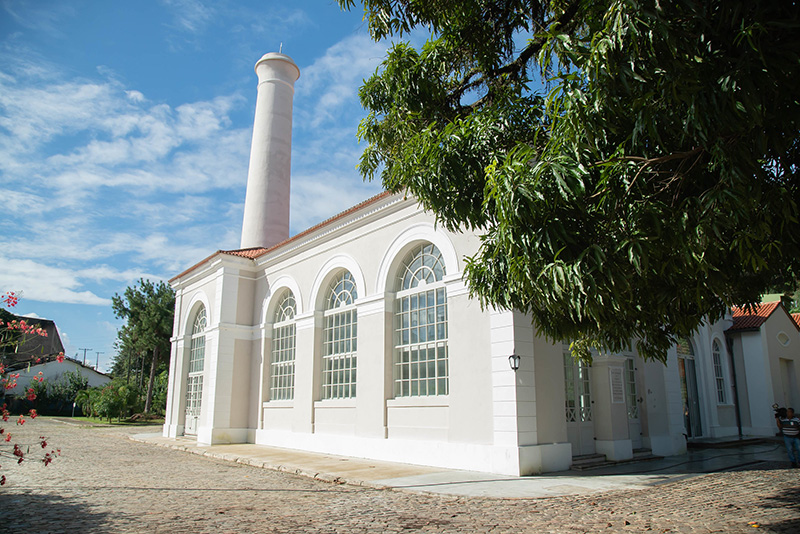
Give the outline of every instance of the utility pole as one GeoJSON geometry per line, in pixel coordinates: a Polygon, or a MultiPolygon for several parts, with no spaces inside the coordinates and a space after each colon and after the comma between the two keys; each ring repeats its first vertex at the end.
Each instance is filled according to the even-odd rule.
{"type": "Polygon", "coordinates": [[[97,358],[95,370],[99,372],[99,355],[104,354],[106,353],[102,352],[96,352],[97,358]]]}
{"type": "Polygon", "coordinates": [[[78,351],[84,351],[83,361],[83,365],[87,364],[86,363],[86,356],[87,352],[93,350],[90,348],[79,348],[78,351]]]}

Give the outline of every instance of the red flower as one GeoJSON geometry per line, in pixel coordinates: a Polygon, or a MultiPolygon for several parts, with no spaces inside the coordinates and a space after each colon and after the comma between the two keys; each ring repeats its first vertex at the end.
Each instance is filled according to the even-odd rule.
{"type": "Polygon", "coordinates": [[[32,401],[36,399],[36,395],[33,388],[29,388],[27,392],[27,399],[30,401],[32,401]]]}
{"type": "Polygon", "coordinates": [[[5,441],[8,442],[11,440],[11,435],[10,433],[6,435],[5,441]]]}
{"type": "Polygon", "coordinates": [[[16,425],[24,425],[25,421],[24,417],[20,415],[16,423],[18,424],[16,425]]]}
{"type": "Polygon", "coordinates": [[[29,417],[30,415],[31,419],[35,419],[38,415],[37,411],[35,409],[31,409],[29,412],[29,417]]]}

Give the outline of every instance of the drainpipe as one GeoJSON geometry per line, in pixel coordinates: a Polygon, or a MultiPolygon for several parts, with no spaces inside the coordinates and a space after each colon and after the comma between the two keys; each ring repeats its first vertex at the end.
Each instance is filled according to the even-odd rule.
{"type": "Polygon", "coordinates": [[[735,364],[735,359],[733,349],[733,340],[731,335],[727,332],[725,332],[726,343],[730,359],[732,375],[734,396],[734,405],[739,438],[743,437],[739,400],[738,393],[737,376],[735,364]]]}

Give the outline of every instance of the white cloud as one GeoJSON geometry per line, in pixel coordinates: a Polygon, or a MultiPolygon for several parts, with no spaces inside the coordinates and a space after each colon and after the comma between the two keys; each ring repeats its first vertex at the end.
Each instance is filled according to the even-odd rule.
{"type": "Polygon", "coordinates": [[[177,25],[181,29],[190,33],[199,33],[203,31],[213,19],[215,15],[215,10],[205,3],[198,0],[162,0],[165,5],[172,9],[177,25]]]}
{"type": "Polygon", "coordinates": [[[16,23],[25,28],[43,31],[53,34],[61,34],[61,26],[65,18],[75,16],[75,9],[71,4],[62,2],[49,3],[45,6],[38,3],[24,0],[3,0],[2,8],[16,23]]]}
{"type": "MultiPolygon", "coordinates": [[[[173,106],[151,100],[145,93],[123,83],[110,72],[92,79],[73,77],[53,65],[26,55],[26,61],[8,62],[0,73],[0,172],[4,181],[0,194],[7,204],[0,221],[0,286],[24,290],[30,300],[109,306],[109,296],[139,278],[168,279],[218,249],[238,248],[252,125],[235,124],[233,116],[252,113],[246,99],[237,92],[173,106]]],[[[298,232],[379,192],[378,184],[364,184],[354,168],[360,152],[355,139],[355,126],[362,114],[356,95],[362,78],[371,74],[385,52],[364,36],[352,36],[333,46],[303,71],[295,103],[296,128],[293,161],[292,232],[298,232]]],[[[297,24],[303,24],[303,16],[289,13],[297,24]]]]}
{"type": "Polygon", "coordinates": [[[44,302],[55,302],[109,306],[111,300],[102,298],[89,291],[78,291],[83,286],[79,281],[79,277],[69,270],[53,267],[27,260],[19,260],[0,257],[0,287],[11,287],[23,291],[26,299],[44,302]]]}
{"type": "Polygon", "coordinates": [[[312,175],[295,176],[296,180],[292,184],[292,196],[291,205],[292,227],[300,230],[305,229],[353,206],[380,192],[380,188],[375,184],[366,184],[360,181],[349,181],[327,171],[321,171],[312,175]]]}
{"type": "Polygon", "coordinates": [[[77,350],[77,348],[72,342],[69,335],[65,332],[60,329],[56,323],[56,328],[64,348],[65,354],[71,354],[72,352],[77,350]]]}
{"type": "Polygon", "coordinates": [[[300,100],[313,99],[312,109],[301,111],[301,118],[310,128],[316,128],[327,123],[332,123],[346,112],[352,112],[354,106],[359,106],[357,94],[363,79],[371,75],[386,55],[386,45],[374,42],[366,35],[356,34],[348,37],[329,48],[324,55],[302,70],[303,83],[298,85],[298,96],[300,100]]]}

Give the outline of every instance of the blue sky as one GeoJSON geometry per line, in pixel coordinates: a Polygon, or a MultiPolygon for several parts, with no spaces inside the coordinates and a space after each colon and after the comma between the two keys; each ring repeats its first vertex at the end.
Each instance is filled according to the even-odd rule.
{"type": "Polygon", "coordinates": [[[133,2],[0,0],[0,259],[0,292],[11,290],[23,293],[15,312],[56,320],[69,356],[89,347],[87,358],[94,365],[99,350],[100,371],[109,370],[118,325],[110,306],[110,298],[141,278],[167,280],[218,249],[238,249],[256,91],[255,62],[264,54],[282,48],[301,67],[294,100],[291,230],[294,234],[380,191],[378,183],[364,183],[355,168],[361,150],[354,135],[363,113],[356,96],[359,85],[380,64],[388,46],[370,41],[359,9],[342,13],[332,0],[252,1],[170,0],[133,2]]]}

